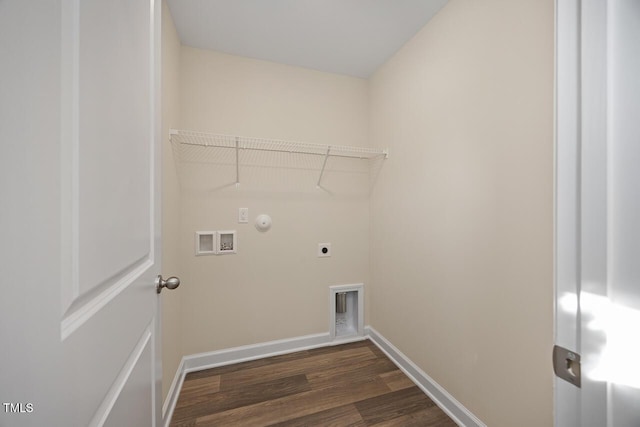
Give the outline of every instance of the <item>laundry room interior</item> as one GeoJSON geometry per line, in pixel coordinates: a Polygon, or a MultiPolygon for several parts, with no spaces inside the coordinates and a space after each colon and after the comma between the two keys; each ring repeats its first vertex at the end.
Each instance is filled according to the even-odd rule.
{"type": "MultiPolygon", "coordinates": [[[[553,424],[553,374],[549,363],[554,340],[554,221],[554,3],[550,1],[435,1],[431,16],[396,52],[373,69],[347,74],[209,49],[192,42],[217,23],[204,20],[212,15],[190,11],[178,0],[162,2],[162,276],[180,276],[180,291],[162,293],[162,392],[166,407],[176,397],[182,373],[228,353],[259,355],[368,338],[395,350],[461,411],[489,426],[541,426],[553,424]]],[[[230,24],[242,34],[248,21],[259,29],[260,16],[230,24]]],[[[296,24],[271,30],[295,38],[296,24]]],[[[313,56],[313,45],[299,56],[313,56]]],[[[344,51],[345,63],[353,55],[344,51]]]]}

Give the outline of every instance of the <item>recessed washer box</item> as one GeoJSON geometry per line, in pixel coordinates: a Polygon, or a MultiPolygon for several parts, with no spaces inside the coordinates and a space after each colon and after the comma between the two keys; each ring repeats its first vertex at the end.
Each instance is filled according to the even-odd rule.
{"type": "Polygon", "coordinates": [[[237,235],[235,230],[229,230],[225,231],[217,231],[217,254],[228,254],[237,253],[237,241],[236,237],[237,235]]]}
{"type": "Polygon", "coordinates": [[[195,231],[195,252],[196,256],[210,255],[237,254],[237,235],[236,230],[228,230],[224,231],[195,231]]]}

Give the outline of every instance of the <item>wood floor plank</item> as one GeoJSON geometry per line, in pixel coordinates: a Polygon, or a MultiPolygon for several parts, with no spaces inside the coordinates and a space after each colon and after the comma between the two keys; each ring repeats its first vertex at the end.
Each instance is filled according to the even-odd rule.
{"type": "Polygon", "coordinates": [[[398,369],[380,374],[380,376],[385,382],[391,390],[395,391],[415,386],[415,385],[403,372],[398,369]]]}
{"type": "Polygon", "coordinates": [[[380,375],[397,369],[394,365],[387,360],[381,359],[373,359],[364,361],[356,362],[343,366],[338,366],[315,371],[307,374],[307,378],[313,389],[320,389],[335,386],[339,384],[346,387],[353,382],[365,379],[373,380],[378,379],[384,382],[380,375]]]}
{"type": "Polygon", "coordinates": [[[309,391],[278,399],[266,401],[253,405],[235,409],[199,418],[195,421],[197,426],[264,426],[305,416],[339,406],[382,395],[390,391],[384,382],[378,378],[372,379],[367,378],[354,383],[347,389],[343,386],[337,386],[309,391]]]}
{"type": "Polygon", "coordinates": [[[441,409],[436,406],[434,407],[399,417],[368,425],[378,427],[457,427],[457,424],[446,415],[441,409]]]}
{"type": "Polygon", "coordinates": [[[190,373],[186,376],[185,381],[210,376],[215,376],[247,369],[259,367],[292,360],[297,360],[300,358],[312,355],[314,350],[305,350],[294,353],[290,353],[258,359],[232,364],[216,367],[190,373]]]}
{"type": "Polygon", "coordinates": [[[227,365],[217,367],[189,373],[186,377],[185,381],[204,377],[208,376],[221,375],[232,372],[270,365],[282,362],[286,362],[292,360],[298,360],[307,357],[320,355],[334,352],[337,350],[345,350],[365,347],[378,356],[379,349],[368,340],[363,340],[356,342],[338,345],[339,346],[329,346],[280,355],[227,365]]]}
{"type": "Polygon", "coordinates": [[[272,424],[267,427],[305,427],[312,426],[335,427],[367,427],[359,412],[353,404],[349,404],[333,408],[318,412],[305,416],[286,421],[280,423],[272,424]]]}
{"type": "Polygon", "coordinates": [[[267,379],[272,379],[305,373],[309,373],[337,366],[353,364],[363,360],[374,360],[376,357],[369,348],[364,347],[352,349],[342,350],[331,353],[310,356],[295,360],[285,362],[281,362],[259,367],[251,368],[225,374],[221,376],[221,390],[239,387],[245,387],[267,379]]]}
{"type": "Polygon", "coordinates": [[[373,345],[369,349],[374,357],[367,354],[367,357],[360,359],[349,359],[345,364],[339,359],[334,359],[323,367],[317,366],[311,371],[307,371],[307,376],[310,381],[319,381],[326,377],[336,376],[345,373],[354,373],[357,371],[366,371],[370,369],[370,372],[383,373],[394,371],[398,369],[386,356],[377,354],[373,345]]]}
{"type": "Polygon", "coordinates": [[[202,416],[218,413],[238,408],[250,406],[260,402],[269,401],[304,392],[311,390],[304,374],[289,377],[267,380],[254,387],[239,388],[203,395],[196,398],[185,399],[181,398],[176,406],[172,421],[178,423],[193,419],[197,419],[202,416]]]}
{"type": "Polygon", "coordinates": [[[372,425],[427,409],[435,406],[434,402],[429,399],[416,385],[412,387],[396,391],[364,400],[356,403],[356,407],[367,424],[372,425]]]}
{"type": "Polygon", "coordinates": [[[180,398],[177,405],[178,407],[186,402],[188,402],[192,399],[196,399],[200,396],[218,392],[220,389],[220,375],[194,379],[184,382],[180,394],[180,398]]]}

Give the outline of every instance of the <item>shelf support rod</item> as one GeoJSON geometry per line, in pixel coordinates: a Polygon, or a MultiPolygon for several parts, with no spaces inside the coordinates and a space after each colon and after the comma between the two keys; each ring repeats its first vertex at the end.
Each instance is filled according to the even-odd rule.
{"type": "Polygon", "coordinates": [[[240,182],[239,177],[239,136],[235,138],[236,158],[236,187],[239,186],[240,182]]]}
{"type": "Polygon", "coordinates": [[[322,178],[326,165],[329,155],[331,148],[331,146],[328,146],[327,149],[324,159],[319,178],[317,183],[317,187],[320,187],[320,185],[322,178]]]}

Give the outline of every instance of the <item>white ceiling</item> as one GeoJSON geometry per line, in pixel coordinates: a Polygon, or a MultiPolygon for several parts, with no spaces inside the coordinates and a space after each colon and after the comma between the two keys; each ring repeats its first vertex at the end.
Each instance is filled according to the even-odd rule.
{"type": "Polygon", "coordinates": [[[367,78],[398,50],[414,35],[443,7],[447,0],[167,0],[182,44],[189,46],[335,73],[367,78]]]}

